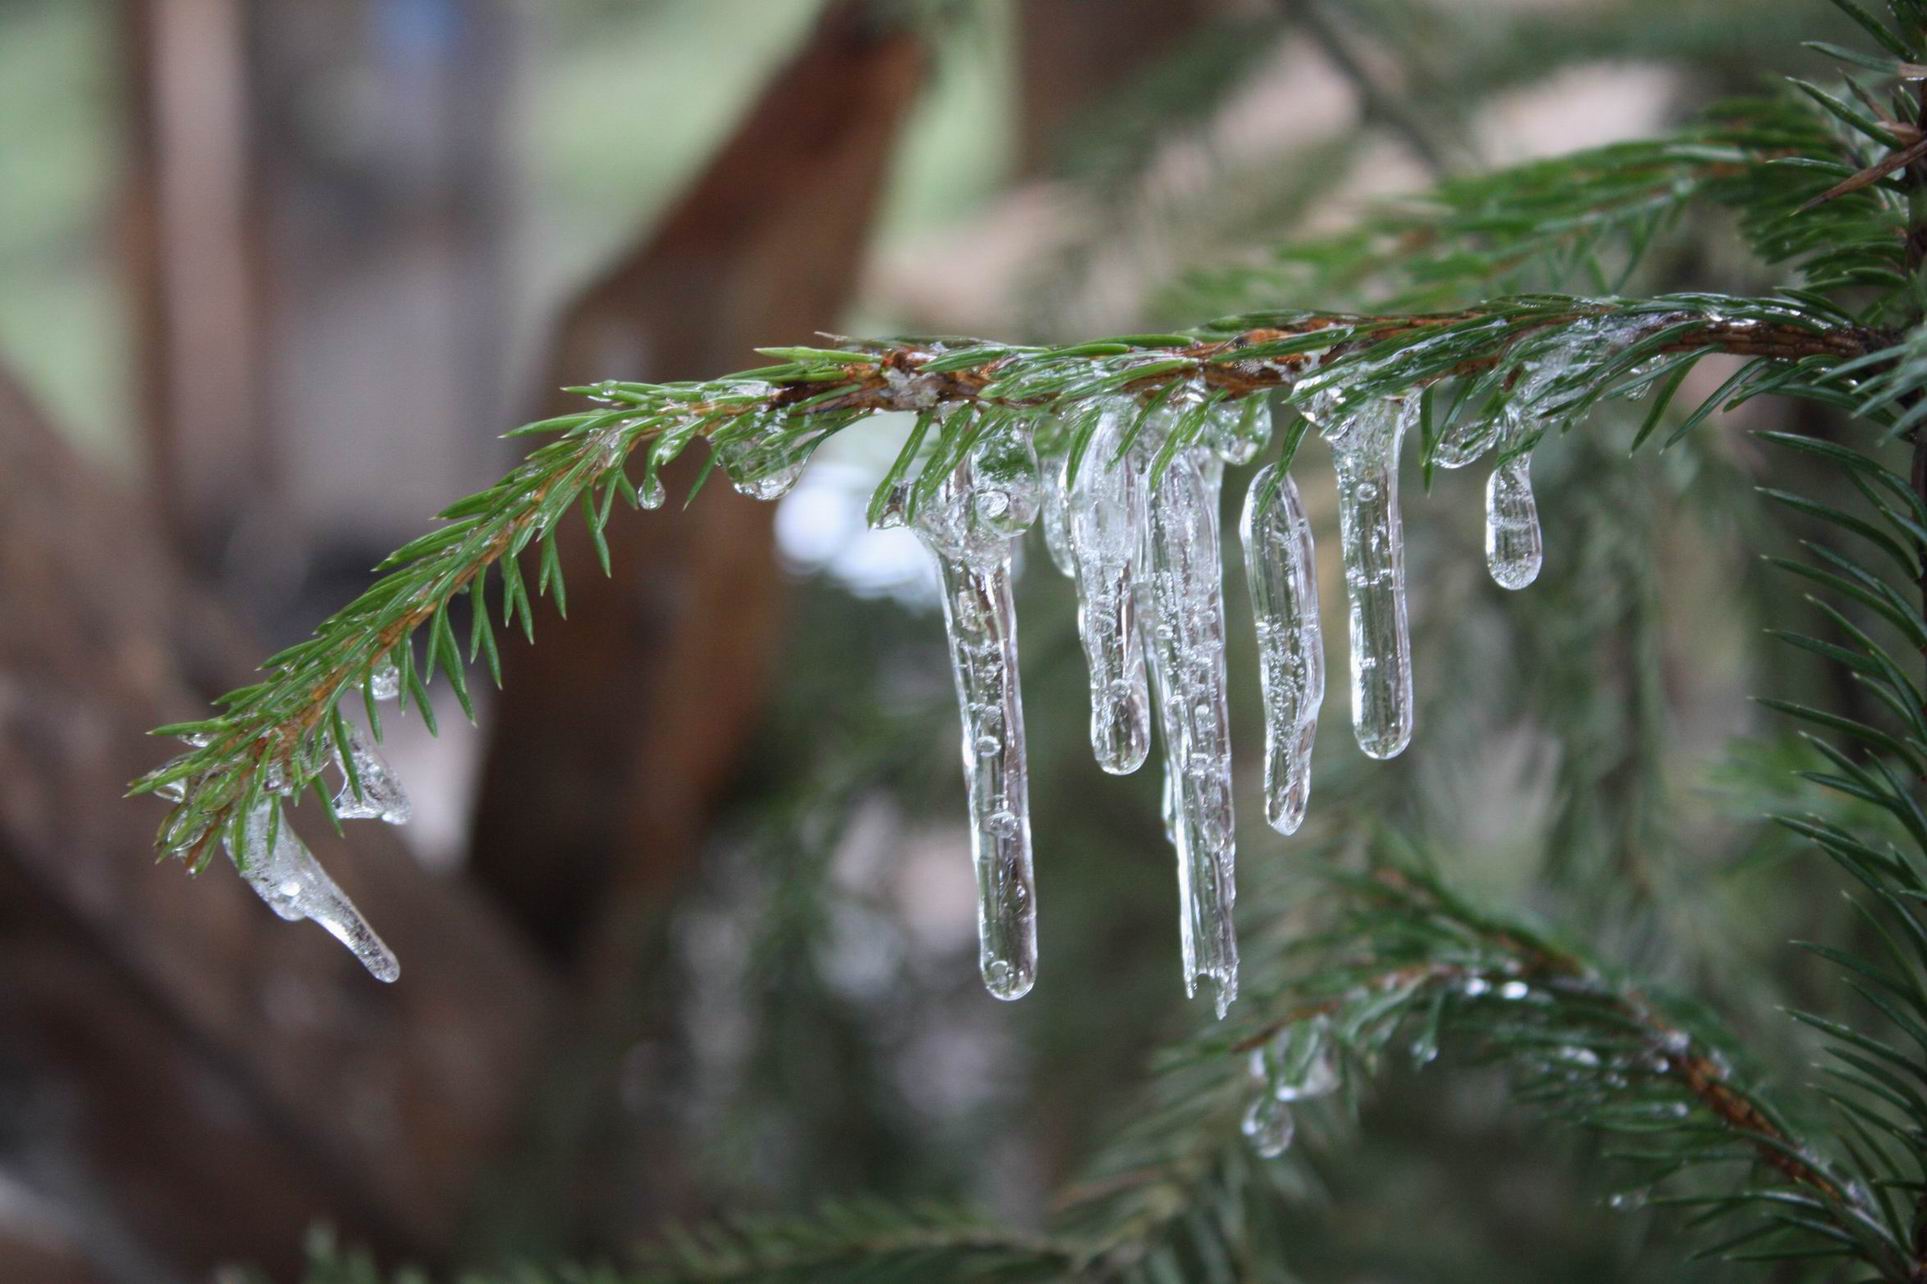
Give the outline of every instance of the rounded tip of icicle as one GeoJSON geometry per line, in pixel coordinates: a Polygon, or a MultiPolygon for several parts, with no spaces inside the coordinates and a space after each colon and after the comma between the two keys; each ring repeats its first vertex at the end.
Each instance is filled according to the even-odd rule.
{"type": "Polygon", "coordinates": [[[369,974],[379,981],[392,984],[398,980],[400,975],[399,960],[391,953],[378,956],[365,956],[361,959],[369,974]]]}
{"type": "Polygon", "coordinates": [[[1407,731],[1400,735],[1381,738],[1373,737],[1360,737],[1358,743],[1362,752],[1376,760],[1388,760],[1398,756],[1410,745],[1411,733],[1407,731]]]}
{"type": "Polygon", "coordinates": [[[981,969],[982,977],[986,990],[993,998],[1008,1002],[1020,999],[1030,992],[1035,980],[1034,969],[1020,968],[1003,959],[986,960],[981,969]]]}

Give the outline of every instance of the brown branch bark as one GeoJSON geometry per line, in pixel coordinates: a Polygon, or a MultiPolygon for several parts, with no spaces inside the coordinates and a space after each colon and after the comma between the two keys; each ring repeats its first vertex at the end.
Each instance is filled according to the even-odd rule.
{"type": "Polygon", "coordinates": [[[132,1254],[137,1278],[204,1277],[217,1263],[252,1260],[288,1278],[307,1227],[320,1216],[375,1245],[433,1261],[450,1252],[478,1167],[505,1140],[551,994],[516,937],[459,888],[426,874],[379,825],[358,825],[346,842],[306,825],[316,851],[407,962],[406,984],[381,987],[318,928],[280,923],[223,864],[195,880],[145,859],[157,804],[118,800],[125,781],[154,758],[143,728],[184,715],[249,668],[256,645],[183,569],[141,501],[106,484],[64,446],[1,371],[0,378],[0,712],[0,1041],[50,1103],[48,1149],[80,1156],[75,1207],[99,1209],[81,1237],[90,1252],[132,1254]]]}

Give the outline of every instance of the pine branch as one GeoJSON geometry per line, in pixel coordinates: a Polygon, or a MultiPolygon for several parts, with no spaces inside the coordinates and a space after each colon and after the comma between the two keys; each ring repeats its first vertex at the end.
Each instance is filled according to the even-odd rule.
{"type": "MultiPolygon", "coordinates": [[[[438,668],[467,704],[463,657],[449,624],[449,607],[462,592],[471,594],[475,622],[466,660],[495,648],[485,593],[488,570],[498,565],[503,620],[533,635],[534,609],[517,559],[533,544],[540,551],[537,591],[567,606],[555,541],[558,521],[578,503],[597,542],[618,493],[639,508],[661,503],[659,469],[699,436],[737,473],[791,475],[824,438],[877,411],[908,411],[937,426],[928,457],[941,464],[997,417],[1032,435],[1040,451],[1078,450],[1079,412],[1097,398],[1125,394],[1149,408],[1181,382],[1201,388],[1204,404],[1275,390],[1379,397],[1444,379],[1494,375],[1522,353],[1577,325],[1616,326],[1614,352],[1572,396],[1589,402],[1614,385],[1645,386],[1639,363],[1722,352],[1810,364],[1821,383],[1825,367],[1885,353],[1890,338],[1804,301],[1675,296],[1633,302],[1538,295],[1448,314],[1376,317],[1296,313],[1241,318],[1184,334],[1124,337],[1061,348],[1018,348],[978,342],[878,343],[839,349],[767,349],[784,363],[706,383],[657,385],[609,382],[585,390],[605,407],[531,425],[512,434],[560,433],[493,487],[443,510],[445,525],[399,550],[376,569],[389,572],[302,643],[264,662],[265,681],[222,696],[216,718],[158,729],[199,745],[133,784],[133,792],[183,791],[156,839],[161,850],[203,866],[218,838],[241,850],[241,830],[260,800],[292,796],[314,789],[334,756],[347,757],[337,704],[358,684],[373,714],[377,666],[395,664],[404,708],[411,699],[433,728],[426,688],[438,668]],[[622,465],[640,451],[643,481],[632,485],[622,465]],[[419,662],[409,639],[426,627],[428,644],[419,662]],[[937,408],[962,405],[973,411],[938,421],[937,408]]],[[[1173,436],[1173,452],[1204,430],[1200,411],[1173,436]]],[[[905,458],[878,493],[881,501],[912,461],[905,458]]],[[[946,471],[931,465],[919,479],[925,490],[946,471]]]]}
{"type": "Polygon", "coordinates": [[[1516,1099],[1561,1121],[1619,1139],[1613,1155],[1644,1189],[1631,1202],[1685,1208],[1702,1217],[1765,1212],[1746,1246],[1786,1257],[1817,1248],[1841,1249],[1893,1279],[1906,1279],[1907,1232],[1862,1179],[1821,1154],[1733,1063],[1745,1060],[1705,1014],[1622,978],[1533,925],[1476,908],[1417,860],[1405,858],[1358,876],[1323,867],[1339,913],[1326,933],[1290,944],[1285,961],[1299,966],[1258,1002],[1270,1014],[1233,1041],[1209,1032],[1164,1059],[1157,1084],[1089,1178],[1065,1193],[1062,1223],[1084,1237],[1109,1235],[1102,1261],[1140,1260],[1171,1234],[1195,1235],[1196,1210],[1221,1200],[1223,1175],[1236,1169],[1250,1126],[1246,1103],[1265,1100],[1273,1085],[1249,1078],[1244,1062],[1294,1047],[1306,1090],[1293,1109],[1317,1118],[1319,1091],[1356,1094],[1387,1058],[1408,1047],[1416,1064],[1427,1065],[1445,1048],[1466,1060],[1502,1063],[1514,1078],[1516,1099]],[[1754,1175],[1680,1187],[1691,1174],[1736,1165],[1754,1175]],[[1795,1208],[1810,1226],[1773,1219],[1795,1208]]]}

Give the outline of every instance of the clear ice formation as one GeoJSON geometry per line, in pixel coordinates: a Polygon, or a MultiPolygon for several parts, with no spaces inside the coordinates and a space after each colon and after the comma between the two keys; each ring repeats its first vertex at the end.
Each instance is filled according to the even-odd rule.
{"type": "Polygon", "coordinates": [[[271,826],[272,800],[264,800],[246,819],[243,850],[233,857],[244,879],[281,919],[288,921],[314,920],[348,948],[374,977],[388,983],[399,978],[399,962],[308,849],[284,817],[278,826],[271,826]],[[270,851],[269,829],[276,829],[270,851]]]}
{"type": "Polygon", "coordinates": [[[1068,483],[1065,478],[1065,460],[1053,460],[1044,470],[1045,480],[1039,524],[1043,531],[1045,545],[1052,564],[1062,576],[1073,577],[1076,573],[1070,531],[1068,483]]]}
{"type": "Polygon", "coordinates": [[[1150,700],[1144,653],[1139,641],[1137,588],[1145,557],[1146,477],[1142,451],[1122,457],[1134,405],[1126,400],[1104,405],[1075,475],[1053,488],[1066,491],[1067,535],[1078,600],[1078,628],[1090,676],[1090,738],[1095,759],[1106,773],[1127,774],[1143,765],[1150,748],[1150,700]]]}
{"type": "MultiPolygon", "coordinates": [[[[1224,653],[1225,634],[1218,516],[1221,463],[1205,449],[1187,448],[1174,455],[1149,497],[1148,544],[1138,591],[1147,608],[1140,619],[1163,740],[1179,880],[1181,945],[1187,993],[1194,994],[1200,976],[1214,984],[1216,1012],[1222,1017],[1237,993],[1238,952],[1233,917],[1235,898],[1235,835],[1224,653]]],[[[1147,425],[1145,449],[1150,452],[1160,436],[1159,425],[1147,425]]]]}
{"type": "Polygon", "coordinates": [[[343,767],[343,784],[333,801],[337,816],[343,819],[375,818],[394,825],[407,824],[412,817],[412,805],[397,775],[357,728],[350,725],[347,729],[349,759],[360,787],[359,797],[343,767]]]}
{"type": "Polygon", "coordinates": [[[1272,463],[1254,476],[1243,515],[1241,536],[1256,633],[1265,721],[1266,751],[1264,785],[1268,823],[1281,834],[1294,834],[1305,818],[1311,782],[1310,766],[1318,716],[1324,695],[1325,677],[1312,530],[1295,482],[1272,463]]]}
{"type": "Polygon", "coordinates": [[[1354,731],[1362,751],[1376,759],[1396,757],[1409,744],[1414,724],[1410,641],[1405,586],[1402,525],[1397,492],[1399,447],[1417,412],[1417,398],[1380,398],[1348,405],[1336,396],[1323,397],[1307,411],[1332,449],[1338,485],[1342,552],[1349,606],[1350,662],[1354,731]]]}
{"type": "Polygon", "coordinates": [[[1216,403],[1207,414],[1203,439],[1224,463],[1238,466],[1250,462],[1269,442],[1272,432],[1272,422],[1268,400],[1261,394],[1235,401],[1227,400],[1216,403]]]}
{"type": "Polygon", "coordinates": [[[1528,450],[1500,463],[1488,477],[1486,496],[1485,556],[1490,576],[1500,587],[1514,591],[1529,586],[1537,577],[1543,564],[1543,535],[1529,473],[1531,456],[1528,450]]]}
{"type": "Polygon", "coordinates": [[[776,413],[751,411],[749,425],[730,439],[714,447],[735,490],[757,500],[768,501],[778,499],[794,487],[806,464],[810,451],[806,438],[788,431],[786,418],[776,413]]]}
{"type": "Polygon", "coordinates": [[[1034,456],[1028,478],[1023,475],[1020,451],[1015,459],[998,444],[965,460],[916,514],[915,530],[936,560],[942,585],[943,607],[962,726],[961,743],[977,883],[980,969],[986,987],[996,999],[1015,1000],[1031,989],[1036,969],[1035,898],[1027,777],[1011,567],[1014,536],[1036,515],[1037,493],[1034,456]]]}
{"type": "Polygon", "coordinates": [[[1275,1158],[1289,1147],[1296,1128],[1290,1106],[1301,1101],[1327,1095],[1339,1089],[1340,1080],[1328,1017],[1316,1016],[1288,1026],[1251,1054],[1250,1076],[1260,1086],[1244,1117],[1242,1130],[1256,1153],[1265,1158],[1275,1158]]]}

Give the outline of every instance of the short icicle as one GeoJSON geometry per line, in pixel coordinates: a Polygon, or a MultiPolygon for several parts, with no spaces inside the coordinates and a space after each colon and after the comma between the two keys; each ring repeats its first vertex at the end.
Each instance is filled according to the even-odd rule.
{"type": "Polygon", "coordinates": [[[356,727],[347,725],[348,764],[354,771],[353,781],[347,780],[347,767],[343,768],[344,781],[333,802],[337,816],[342,819],[378,818],[386,823],[400,825],[408,823],[413,816],[412,805],[397,775],[356,727]]]}
{"type": "Polygon", "coordinates": [[[1241,534],[1257,639],[1266,733],[1264,783],[1268,822],[1282,834],[1293,834],[1304,821],[1311,783],[1310,763],[1325,680],[1312,530],[1295,482],[1272,463],[1254,476],[1243,515],[1241,534]]]}
{"type": "Polygon", "coordinates": [[[1342,549],[1349,603],[1350,665],[1355,736],[1362,750],[1372,758],[1389,759],[1406,749],[1413,731],[1413,698],[1410,642],[1405,585],[1402,525],[1398,499],[1398,457],[1403,436],[1417,413],[1417,399],[1382,399],[1348,407],[1329,399],[1309,412],[1332,448],[1338,485],[1342,549]]]}
{"type": "Polygon", "coordinates": [[[314,920],[350,950],[375,978],[385,982],[395,982],[400,972],[398,960],[311,853],[284,816],[277,827],[271,823],[273,800],[265,799],[246,817],[243,849],[234,862],[245,880],[281,919],[288,921],[314,920]],[[275,829],[271,851],[269,843],[270,829],[275,829]]]}
{"type": "Polygon", "coordinates": [[[1530,477],[1530,451],[1525,451],[1499,463],[1489,477],[1486,489],[1485,553],[1489,572],[1496,585],[1509,590],[1521,590],[1535,581],[1543,565],[1543,535],[1530,477]]]}
{"type": "Polygon", "coordinates": [[[1187,992],[1194,994],[1199,976],[1215,985],[1215,1009],[1221,1018],[1238,992],[1238,952],[1233,915],[1235,899],[1235,837],[1224,650],[1225,637],[1218,515],[1220,463],[1208,450],[1187,449],[1174,456],[1150,496],[1144,591],[1148,620],[1141,622],[1164,743],[1179,880],[1181,945],[1187,992]]]}
{"type": "Polygon", "coordinates": [[[1126,775],[1142,766],[1150,747],[1150,702],[1144,654],[1138,640],[1136,586],[1144,551],[1145,479],[1141,458],[1119,458],[1130,422],[1131,403],[1119,402],[1104,406],[1074,475],[1060,483],[1067,492],[1067,531],[1078,599],[1078,627],[1090,675],[1090,737],[1095,759],[1105,772],[1126,775]]]}
{"type": "Polygon", "coordinates": [[[976,462],[967,458],[918,512],[914,527],[936,560],[942,584],[944,614],[962,726],[961,742],[979,899],[980,970],[987,989],[996,999],[1015,1000],[1031,990],[1036,970],[1035,895],[1011,560],[1013,536],[1036,515],[1035,478],[1027,494],[1019,480],[999,472],[996,486],[981,481],[976,462]]]}

